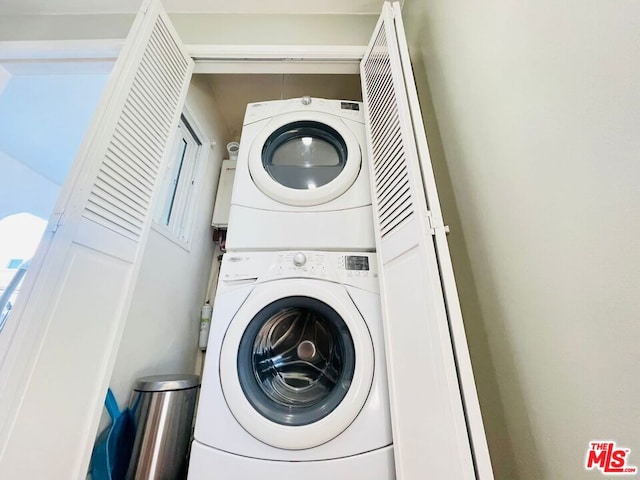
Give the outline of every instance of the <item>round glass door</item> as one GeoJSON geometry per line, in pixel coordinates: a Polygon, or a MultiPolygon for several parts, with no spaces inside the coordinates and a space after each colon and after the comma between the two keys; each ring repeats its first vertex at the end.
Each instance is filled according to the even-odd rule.
{"type": "Polygon", "coordinates": [[[355,353],[353,340],[345,323],[338,313],[325,303],[310,297],[296,296],[277,300],[260,310],[249,323],[243,334],[239,345],[237,358],[238,378],[244,395],[255,410],[269,420],[282,425],[293,426],[307,425],[316,422],[329,414],[341,403],[348,391],[354,375],[355,365],[355,353]]]}
{"type": "Polygon", "coordinates": [[[262,151],[262,165],[271,178],[285,187],[300,190],[312,190],[323,186],[337,178],[343,170],[347,162],[348,153],[345,141],[337,131],[328,125],[314,121],[298,121],[284,125],[273,132],[265,141],[262,151]]]}
{"type": "Polygon", "coordinates": [[[362,164],[362,148],[364,144],[364,127],[362,123],[337,117],[325,112],[305,111],[284,113],[255,124],[256,132],[248,152],[248,166],[251,179],[262,192],[273,200],[286,205],[301,207],[320,205],[334,200],[349,190],[359,176],[362,164]]]}

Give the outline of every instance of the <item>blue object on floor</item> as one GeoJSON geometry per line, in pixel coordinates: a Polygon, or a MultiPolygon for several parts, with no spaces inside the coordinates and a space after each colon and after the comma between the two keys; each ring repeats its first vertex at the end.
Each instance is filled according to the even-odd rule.
{"type": "Polygon", "coordinates": [[[107,410],[112,420],[111,426],[104,430],[97,438],[93,449],[90,472],[93,480],[123,480],[126,474],[133,446],[134,434],[133,424],[129,410],[120,411],[112,391],[108,388],[105,404],[107,410]]]}

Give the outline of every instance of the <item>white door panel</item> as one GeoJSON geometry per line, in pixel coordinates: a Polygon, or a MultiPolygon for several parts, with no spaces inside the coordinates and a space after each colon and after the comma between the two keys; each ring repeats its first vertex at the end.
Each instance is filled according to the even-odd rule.
{"type": "Polygon", "coordinates": [[[396,465],[398,480],[423,479],[427,471],[432,478],[493,479],[478,403],[436,189],[400,15],[399,3],[385,3],[382,14],[361,65],[361,74],[369,147],[377,247],[380,260],[380,275],[396,465]]]}
{"type": "Polygon", "coordinates": [[[45,240],[39,248],[14,311],[9,319],[10,327],[0,335],[0,347],[5,355],[0,358],[0,478],[85,478],[96,429],[150,227],[152,205],[170,133],[176,129],[194,64],[185,52],[158,0],[151,0],[144,3],[135,21],[59,200],[45,240]]]}

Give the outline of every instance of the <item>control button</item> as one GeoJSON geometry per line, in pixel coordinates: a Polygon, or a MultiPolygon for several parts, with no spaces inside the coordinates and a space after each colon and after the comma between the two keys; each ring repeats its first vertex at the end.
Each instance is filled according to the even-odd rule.
{"type": "Polygon", "coordinates": [[[301,252],[299,252],[294,255],[293,261],[294,265],[298,266],[298,267],[302,266],[306,263],[307,259],[305,255],[301,252]]]}
{"type": "Polygon", "coordinates": [[[301,100],[301,103],[304,105],[310,105],[312,101],[311,97],[309,96],[303,96],[301,100]]]}

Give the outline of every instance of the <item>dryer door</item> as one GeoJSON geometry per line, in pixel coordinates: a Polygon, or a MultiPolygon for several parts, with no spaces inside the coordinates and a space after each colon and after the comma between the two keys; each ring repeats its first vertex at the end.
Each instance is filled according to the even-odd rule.
{"type": "Polygon", "coordinates": [[[220,371],[223,392],[228,405],[237,421],[252,435],[267,444],[285,449],[303,449],[323,444],[338,435],[351,424],[366,401],[373,379],[373,349],[370,335],[366,324],[342,287],[315,280],[303,283],[284,280],[257,287],[235,317],[228,330],[221,350],[220,371]]]}
{"type": "MultiPolygon", "coordinates": [[[[319,112],[299,112],[280,115],[269,122],[253,142],[249,156],[249,167],[252,178],[260,190],[271,198],[282,203],[294,206],[308,206],[317,205],[331,201],[341,195],[351,187],[360,172],[362,157],[359,141],[341,118],[319,112]]],[[[364,125],[350,122],[355,126],[364,130],[364,125]]]]}

